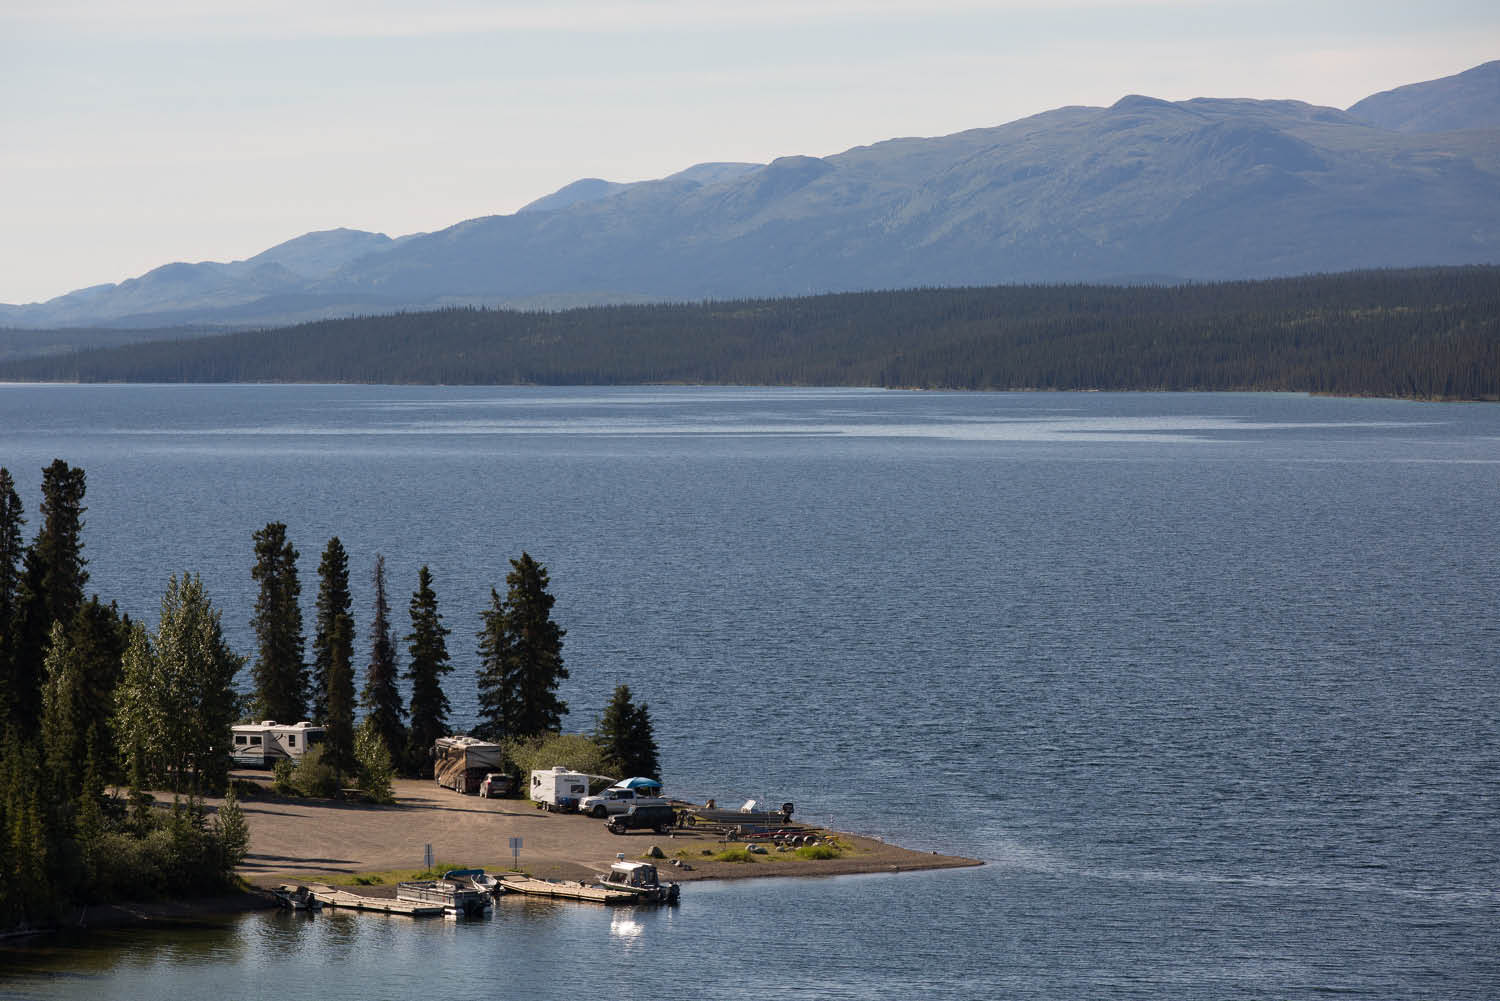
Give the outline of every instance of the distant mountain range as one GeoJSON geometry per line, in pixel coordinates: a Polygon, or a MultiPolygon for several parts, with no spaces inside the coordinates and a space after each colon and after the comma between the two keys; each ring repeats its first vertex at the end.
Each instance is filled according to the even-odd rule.
{"type": "Polygon", "coordinates": [[[1130,95],[1107,108],[1067,107],[1003,125],[943,137],[894,139],[823,158],[787,156],[766,164],[704,163],[659,180],[627,184],[581,179],[511,215],[474,218],[437,232],[400,237],[344,229],[306,234],[241,262],[172,263],[120,284],[94,286],[38,304],[0,307],[0,325],[15,327],[272,326],[321,318],[473,304],[547,308],[592,304],[807,294],[828,291],[1011,283],[1180,281],[1253,278],[1351,269],[1500,262],[1500,67],[1498,60],[1457,75],[1372,95],[1345,111],[1290,101],[1203,99],[1175,102],[1130,95]]]}

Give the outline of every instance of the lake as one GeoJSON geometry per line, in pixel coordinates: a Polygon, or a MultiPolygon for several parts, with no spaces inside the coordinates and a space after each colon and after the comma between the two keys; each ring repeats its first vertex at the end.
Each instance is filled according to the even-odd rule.
{"type": "Polygon", "coordinates": [[[0,998],[284,996],[287,982],[323,998],[518,991],[548,999],[649,981],[689,997],[1008,998],[1495,998],[1500,982],[1500,407],[1234,394],[979,394],[785,389],[238,386],[0,386],[0,462],[16,476],[34,533],[41,468],[57,456],[87,469],[89,587],[150,623],[169,574],[200,572],[236,649],[250,654],[252,531],[282,520],[299,550],[308,630],[320,551],[335,533],[350,553],[358,628],[368,624],[372,559],[383,552],[398,628],[421,565],[431,567],[456,669],[445,682],[456,728],[473,721],[478,614],[523,549],[548,566],[566,639],[568,728],[587,730],[619,682],[651,706],[669,792],[693,798],[794,800],[800,817],[987,862],[981,870],[690,885],[678,909],[624,914],[573,906],[506,905],[482,924],[254,913],[190,933],[109,933],[0,950],[0,998]]]}

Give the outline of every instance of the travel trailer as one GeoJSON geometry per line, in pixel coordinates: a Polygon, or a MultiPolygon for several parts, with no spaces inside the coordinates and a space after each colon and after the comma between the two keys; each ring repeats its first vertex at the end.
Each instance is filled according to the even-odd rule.
{"type": "Polygon", "coordinates": [[[541,809],[557,812],[571,812],[577,810],[579,802],[589,793],[589,775],[571,771],[560,764],[548,770],[535,770],[531,772],[530,787],[530,797],[541,809]]]}

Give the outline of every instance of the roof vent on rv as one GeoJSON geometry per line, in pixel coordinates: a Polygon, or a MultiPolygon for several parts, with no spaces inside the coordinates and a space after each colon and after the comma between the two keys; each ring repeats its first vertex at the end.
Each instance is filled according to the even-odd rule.
{"type": "Polygon", "coordinates": [[[277,725],[276,720],[263,720],[261,723],[262,726],[273,726],[277,725]]]}

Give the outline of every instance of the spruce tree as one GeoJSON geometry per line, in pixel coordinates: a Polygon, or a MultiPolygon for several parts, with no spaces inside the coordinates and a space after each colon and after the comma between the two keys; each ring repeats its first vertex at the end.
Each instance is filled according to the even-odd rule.
{"type": "Polygon", "coordinates": [[[355,700],[353,665],[354,629],[349,586],[347,553],[336,535],[328,542],[319,567],[320,586],[317,601],[317,620],[314,644],[314,684],[315,700],[314,719],[327,727],[325,754],[334,767],[346,773],[354,769],[354,722],[355,700]]]}
{"type": "Polygon", "coordinates": [[[383,555],[377,554],[373,576],[375,597],[371,625],[371,651],[361,698],[367,722],[391,753],[398,754],[405,750],[407,739],[404,721],[406,714],[398,686],[397,643],[391,624],[387,598],[383,555]]]}
{"type": "Polygon", "coordinates": [[[17,627],[24,552],[23,542],[24,510],[9,470],[0,466],[0,730],[10,717],[9,692],[12,686],[13,650],[17,637],[14,631],[17,627]]]}
{"type": "Polygon", "coordinates": [[[478,632],[480,668],[477,678],[479,718],[474,735],[495,742],[515,735],[519,710],[519,694],[513,672],[515,664],[511,656],[506,607],[498,592],[491,588],[491,607],[482,612],[483,628],[478,632]]]}
{"type": "Polygon", "coordinates": [[[449,630],[442,625],[429,569],[425,564],[419,572],[419,587],[413,595],[409,606],[412,631],[407,637],[409,660],[406,676],[411,682],[410,714],[411,722],[407,757],[408,769],[423,777],[432,777],[430,751],[437,738],[444,735],[450,706],[441,684],[441,677],[453,670],[444,642],[449,630]]]}
{"type": "Polygon", "coordinates": [[[616,689],[600,721],[595,738],[603,749],[612,767],[621,777],[640,776],[659,778],[658,750],[647,704],[634,705],[628,685],[621,684],[616,689]]]}
{"type": "Polygon", "coordinates": [[[568,678],[562,656],[562,642],[565,632],[550,617],[555,598],[547,591],[550,580],[545,568],[524,551],[520,559],[510,561],[513,569],[507,576],[508,594],[505,602],[508,643],[509,676],[515,687],[517,708],[512,736],[523,737],[559,732],[568,706],[555,695],[560,683],[568,678]]]}
{"type": "Polygon", "coordinates": [[[85,472],[56,458],[43,472],[41,527],[24,557],[24,569],[11,634],[8,687],[11,718],[22,740],[34,736],[39,728],[47,642],[54,622],[68,623],[83,601],[84,588],[88,579],[82,541],[85,483],[85,472]]]}
{"type": "Polygon", "coordinates": [[[251,575],[259,584],[259,594],[251,624],[257,636],[258,654],[253,673],[256,686],[256,711],[259,718],[294,724],[306,718],[308,678],[304,658],[304,639],[299,601],[300,589],[296,564],[299,554],[286,538],[285,523],[272,522],[254,534],[256,562],[251,575]]]}

